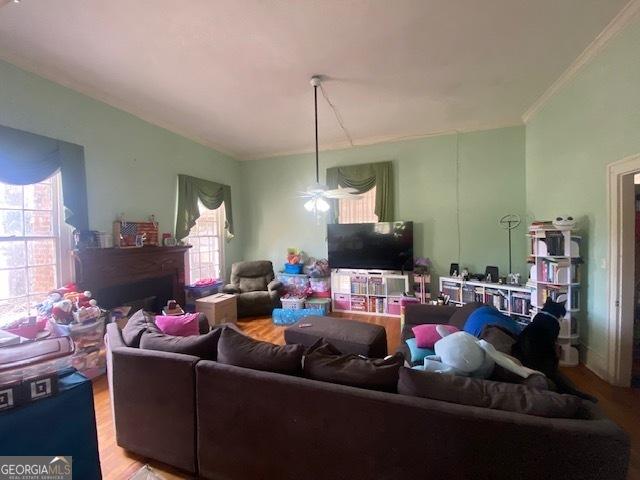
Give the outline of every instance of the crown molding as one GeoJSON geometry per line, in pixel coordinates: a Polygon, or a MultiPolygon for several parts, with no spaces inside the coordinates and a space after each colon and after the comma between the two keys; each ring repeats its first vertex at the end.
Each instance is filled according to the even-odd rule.
{"type": "MultiPolygon", "coordinates": [[[[492,130],[519,126],[523,125],[521,121],[517,121],[485,124],[467,128],[443,130],[420,134],[404,135],[392,135],[368,137],[360,139],[353,139],[353,144],[350,144],[347,140],[330,144],[319,145],[319,152],[341,150],[347,150],[355,148],[387,143],[394,143],[406,141],[416,140],[447,135],[452,135],[458,133],[468,133],[492,130]]],[[[236,159],[245,162],[255,161],[287,156],[309,154],[316,152],[313,148],[304,148],[306,149],[291,150],[272,153],[266,153],[239,157],[236,159]]]]}
{"type": "Polygon", "coordinates": [[[640,0],[630,0],[602,31],[585,49],[548,89],[536,100],[522,116],[523,123],[526,124],[543,108],[548,101],[566,85],[572,81],[580,70],[592,61],[607,45],[607,44],[629,25],[636,17],[640,11],[640,0]]]}

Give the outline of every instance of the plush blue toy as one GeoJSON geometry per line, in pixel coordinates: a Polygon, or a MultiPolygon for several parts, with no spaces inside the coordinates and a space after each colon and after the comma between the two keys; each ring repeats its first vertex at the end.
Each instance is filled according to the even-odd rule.
{"type": "Polygon", "coordinates": [[[434,346],[435,355],[425,357],[423,367],[414,367],[424,370],[439,373],[482,378],[486,378],[490,376],[496,364],[524,378],[539,372],[527,368],[519,364],[509,356],[498,351],[489,343],[465,332],[457,332],[451,333],[445,328],[438,326],[437,331],[443,338],[436,342],[434,346]]]}

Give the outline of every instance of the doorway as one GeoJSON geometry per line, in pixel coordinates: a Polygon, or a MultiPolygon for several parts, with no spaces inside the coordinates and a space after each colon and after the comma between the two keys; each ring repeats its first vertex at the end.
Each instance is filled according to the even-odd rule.
{"type": "Polygon", "coordinates": [[[635,360],[640,358],[640,344],[638,335],[640,327],[640,287],[640,219],[637,227],[636,178],[638,182],[638,194],[640,194],[640,176],[636,177],[640,172],[640,153],[611,164],[607,167],[608,179],[609,251],[609,315],[607,369],[608,381],[615,385],[629,387],[635,380],[635,374],[640,374],[640,363],[635,360]]]}

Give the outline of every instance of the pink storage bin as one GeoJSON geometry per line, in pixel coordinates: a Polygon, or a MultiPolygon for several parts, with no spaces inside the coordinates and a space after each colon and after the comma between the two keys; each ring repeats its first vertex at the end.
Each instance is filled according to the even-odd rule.
{"type": "Polygon", "coordinates": [[[390,297],[387,301],[387,313],[393,315],[399,315],[401,314],[402,304],[402,298],[400,297],[390,297]]]}
{"type": "Polygon", "coordinates": [[[350,297],[349,295],[341,294],[335,294],[334,297],[334,303],[335,307],[334,308],[338,310],[349,310],[350,308],[350,297]]]}

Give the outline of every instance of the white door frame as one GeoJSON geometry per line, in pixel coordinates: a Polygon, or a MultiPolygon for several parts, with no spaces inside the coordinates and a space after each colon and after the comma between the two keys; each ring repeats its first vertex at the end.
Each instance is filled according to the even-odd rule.
{"type": "Polygon", "coordinates": [[[635,195],[631,201],[630,193],[633,189],[633,179],[631,175],[640,171],[640,153],[610,164],[607,167],[608,216],[609,224],[609,258],[608,301],[609,309],[608,318],[607,367],[608,381],[614,385],[623,386],[630,386],[633,340],[635,262],[630,260],[635,258],[635,235],[624,235],[630,229],[635,230],[634,217],[629,210],[635,211],[635,195]]]}

